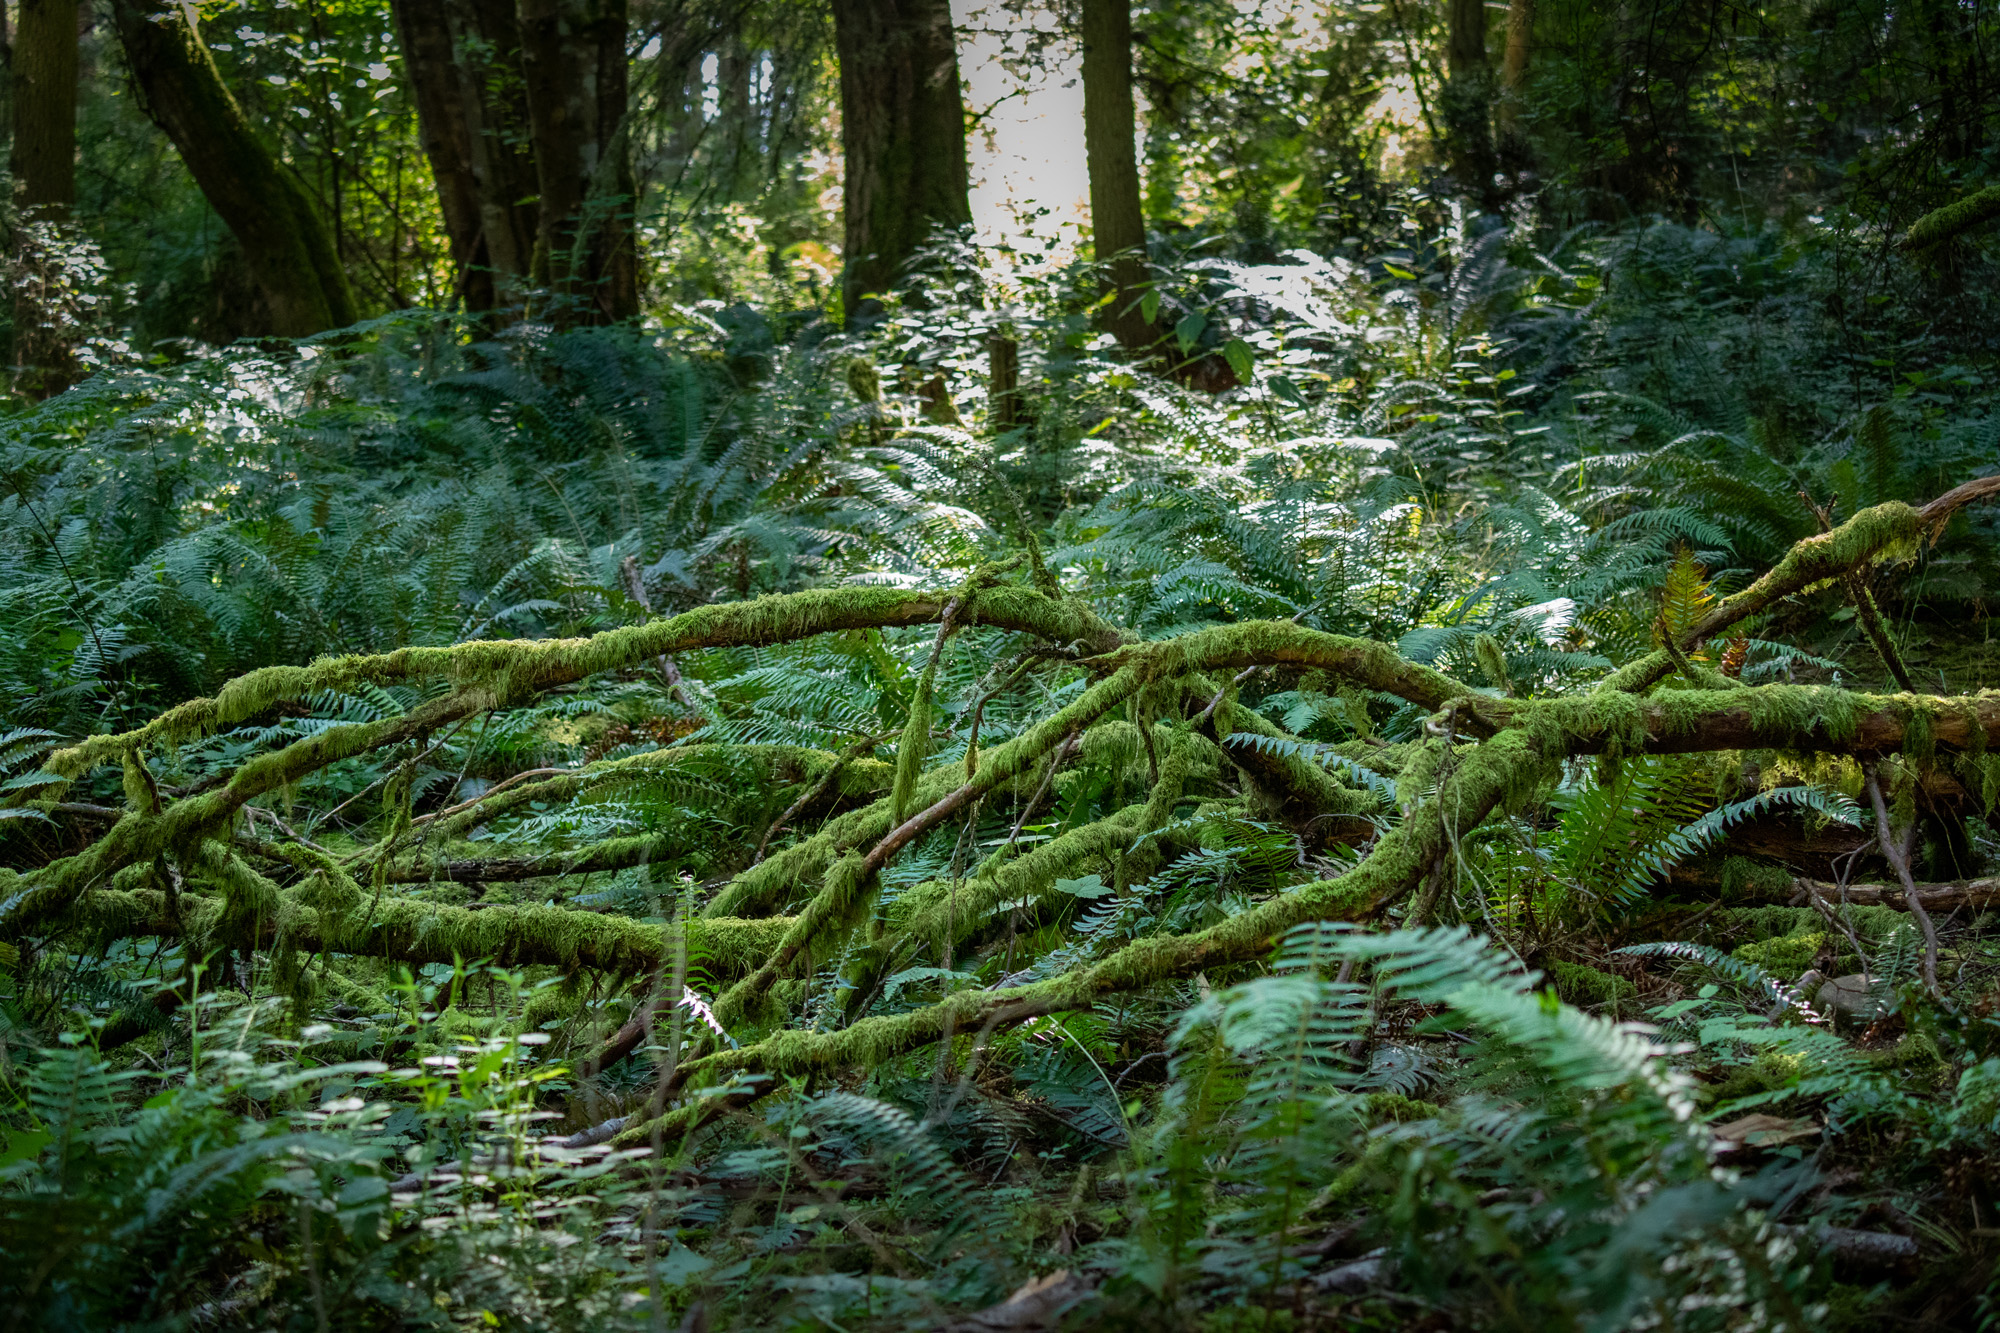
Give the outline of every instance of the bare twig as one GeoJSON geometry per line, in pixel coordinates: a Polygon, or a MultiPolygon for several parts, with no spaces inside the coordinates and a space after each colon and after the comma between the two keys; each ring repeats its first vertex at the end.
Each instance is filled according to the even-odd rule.
{"type": "Polygon", "coordinates": [[[1028,819],[1032,817],[1049,790],[1059,769],[1079,739],[1080,733],[1072,732],[1052,756],[1042,781],[1029,801],[1023,808],[1010,833],[1007,846],[1011,850],[1017,841],[1028,819]]]}
{"type": "Polygon", "coordinates": [[[754,866],[763,863],[772,837],[821,798],[833,785],[848,763],[865,755],[898,734],[893,731],[866,738],[843,750],[819,781],[797,799],[768,827],[760,840],[750,865],[754,866]]]}
{"type": "MultiPolygon", "coordinates": [[[[626,555],[620,565],[620,574],[628,595],[649,617],[654,613],[645,588],[635,555],[626,555]]],[[[671,656],[665,653],[656,654],[655,662],[663,678],[678,701],[691,712],[698,711],[678,669],[671,656]]]]}
{"type": "Polygon", "coordinates": [[[1909,867],[1908,852],[1915,825],[1911,826],[1900,843],[1892,835],[1889,813],[1879,784],[1877,766],[1871,763],[1865,768],[1867,787],[1876,816],[1877,835],[1882,852],[1897,874],[1903,886],[1908,907],[1924,938],[1923,981],[1928,993],[1934,997],[1939,995],[1937,979],[1938,936],[1934,925],[1924,906],[1909,867]]]}

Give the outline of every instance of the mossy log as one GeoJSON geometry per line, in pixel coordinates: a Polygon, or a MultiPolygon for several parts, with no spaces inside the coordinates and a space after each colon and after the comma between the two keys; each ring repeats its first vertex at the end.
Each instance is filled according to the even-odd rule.
{"type": "MultiPolygon", "coordinates": [[[[2000,792],[2000,691],[1950,697],[1732,681],[1687,671],[1688,653],[1749,615],[1917,546],[1964,504],[2000,493],[2000,478],[1983,478],[1921,508],[1883,504],[1793,548],[1773,571],[1715,606],[1694,629],[1582,694],[1527,699],[1478,691],[1383,644],[1274,620],[1221,626],[1138,643],[1078,603],[1004,583],[989,569],[948,593],[846,587],[714,607],[581,640],[461,644],[258,671],[121,736],[92,737],[53,756],[49,770],[73,781],[105,763],[121,766],[128,809],[83,851],[21,874],[0,870],[0,935],[177,936],[279,950],[363,954],[415,963],[479,958],[633,977],[694,956],[725,989],[714,1015],[744,1046],[696,1051],[673,1070],[663,1097],[750,1074],[824,1075],[1263,957],[1287,929],[1310,920],[1366,922],[1423,885],[1410,914],[1420,917],[1445,900],[1461,842],[1496,810],[1527,810],[1568,759],[1723,751],[1835,754],[1953,768],[1985,809],[2000,792]],[[633,867],[675,854],[672,831],[536,854],[471,856],[459,840],[480,823],[534,802],[573,802],[599,783],[705,765],[713,756],[694,743],[540,776],[413,821],[406,802],[386,816],[379,842],[344,859],[299,840],[259,841],[242,827],[245,808],[343,760],[427,744],[471,719],[602,672],[640,669],[662,653],[775,644],[829,631],[939,625],[892,766],[873,761],[842,790],[865,802],[730,878],[695,921],[677,928],[550,906],[444,907],[395,891],[398,884],[551,878],[633,867]],[[1299,858],[1330,840],[1306,835],[1344,815],[1369,839],[1365,857],[1336,875],[1272,894],[1205,930],[1140,938],[1103,957],[1030,984],[961,991],[910,1013],[862,1018],[829,1031],[770,1028],[779,981],[843,959],[858,1013],[892,967],[955,959],[1007,903],[1031,919],[1060,905],[1056,883],[1090,863],[1109,869],[1118,891],[1161,863],[1158,838],[1198,775],[1218,793],[1225,758],[1296,835],[1299,858]],[[1223,745],[1235,733],[1296,741],[1235,701],[1228,674],[1268,668],[1322,672],[1338,686],[1381,692],[1432,713],[1418,737],[1370,756],[1394,776],[1398,808],[1377,824],[1375,794],[1354,790],[1294,749],[1223,745]],[[928,767],[935,668],[948,636],[976,624],[1033,635],[1069,693],[1003,743],[928,767]],[[315,691],[416,680],[444,681],[444,691],[399,717],[334,727],[248,759],[215,788],[174,799],[151,779],[148,749],[190,741],[315,691]],[[926,836],[973,824],[981,804],[1010,794],[1032,808],[1068,763],[1108,776],[1100,794],[1143,783],[1146,800],[1098,794],[1077,826],[1019,855],[1010,845],[960,880],[922,884],[876,916],[882,873],[926,836]],[[1697,688],[1654,689],[1677,669],[1697,688]]],[[[784,747],[731,749],[765,787],[810,783],[842,760],[784,747]]],[[[699,1118],[684,1106],[625,1127],[619,1142],[634,1145],[699,1118]]],[[[1986,889],[1961,886],[1952,902],[1981,902],[1986,889]]],[[[762,820],[785,799],[764,790],[762,820]]]]}
{"type": "MultiPolygon", "coordinates": [[[[935,622],[954,599],[953,594],[853,587],[768,596],[751,601],[699,607],[672,618],[577,639],[475,641],[448,647],[413,647],[384,654],[321,659],[305,667],[267,667],[235,679],[214,696],[177,705],[133,732],[94,737],[51,755],[46,767],[67,778],[156,744],[183,743],[241,723],[277,705],[327,691],[421,679],[448,679],[464,692],[488,691],[498,703],[517,701],[604,672],[635,667],[663,653],[683,653],[700,648],[762,646],[794,641],[840,630],[902,627],[935,622]]],[[[1111,651],[1126,637],[1079,602],[1053,599],[1035,590],[1001,585],[978,592],[959,620],[1013,630],[1092,651],[1111,651]]]]}
{"type": "Polygon", "coordinates": [[[418,965],[488,960],[506,966],[536,965],[628,975],[646,974],[686,957],[705,975],[717,983],[741,976],[769,954],[791,925],[790,918],[694,918],[683,931],[618,916],[545,906],[457,907],[386,895],[378,902],[342,912],[313,908],[287,893],[273,912],[254,921],[248,930],[230,934],[223,924],[225,905],[221,897],[183,894],[175,906],[161,890],[104,890],[91,894],[71,925],[97,946],[125,937],[192,938],[268,948],[284,945],[307,955],[325,952],[380,958],[418,965]]]}
{"type": "MultiPolygon", "coordinates": [[[[1901,884],[1865,883],[1841,885],[1805,878],[1792,880],[1795,890],[1792,901],[1797,905],[1805,905],[1816,899],[1829,905],[1880,906],[1902,911],[1909,911],[1908,895],[1901,884]]],[[[1918,904],[1932,913],[1960,907],[1982,909],[2000,906],[2000,878],[1984,878],[1957,883],[1917,884],[1918,904]]]]}
{"type": "Polygon", "coordinates": [[[2000,186],[1989,186],[1924,215],[1912,224],[1899,247],[1911,251],[1928,249],[2000,216],[2000,186]]]}

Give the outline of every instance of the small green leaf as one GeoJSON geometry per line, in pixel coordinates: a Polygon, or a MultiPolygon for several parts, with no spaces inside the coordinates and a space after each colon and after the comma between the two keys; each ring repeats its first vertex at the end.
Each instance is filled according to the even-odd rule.
{"type": "Polygon", "coordinates": [[[7,1135],[5,1152],[0,1152],[0,1166],[35,1158],[52,1139],[51,1132],[36,1130],[14,1130],[7,1135]]]}
{"type": "Polygon", "coordinates": [[[1197,311],[1184,316],[1175,326],[1174,331],[1182,352],[1187,353],[1195,346],[1208,323],[1206,314],[1197,311]]]}
{"type": "Polygon", "coordinates": [[[1139,309],[1143,319],[1149,324],[1156,323],[1161,303],[1159,295],[1156,291],[1149,290],[1142,296],[1139,309]]]}
{"type": "Polygon", "coordinates": [[[1053,886],[1056,891],[1081,899],[1098,899],[1109,895],[1112,891],[1111,887],[1104,884],[1100,876],[1096,874],[1073,879],[1058,879],[1053,886]]]}
{"type": "Polygon", "coordinates": [[[1247,385],[1254,378],[1254,354],[1249,345],[1239,337],[1228,342],[1223,349],[1223,355],[1239,380],[1247,385]]]}
{"type": "MultiPolygon", "coordinates": [[[[698,1254],[679,1242],[675,1242],[666,1257],[658,1263],[655,1271],[662,1282],[672,1286],[683,1286],[696,1274],[712,1266],[712,1260],[698,1254]]],[[[725,1274],[716,1274],[718,1281],[730,1270],[725,1270],[725,1274]]]]}

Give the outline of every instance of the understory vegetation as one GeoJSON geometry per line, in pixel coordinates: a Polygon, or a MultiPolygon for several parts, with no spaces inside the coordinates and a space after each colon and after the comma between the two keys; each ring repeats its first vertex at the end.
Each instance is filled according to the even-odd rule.
{"type": "MultiPolygon", "coordinates": [[[[78,314],[61,390],[9,402],[0,436],[0,1328],[1843,1330],[2000,1324],[2000,661],[1991,608],[2000,580],[2000,251],[1973,229],[1981,197],[1885,223],[1905,169],[1854,146],[1841,207],[1758,218],[1623,178],[1557,115],[1595,67],[1573,52],[1531,103],[1544,178],[1506,156],[1471,189],[1447,94],[1431,154],[1398,177],[1305,143],[1260,166],[1165,129],[1172,86],[1151,84],[1158,154],[1237,211],[1155,231],[1142,276],[937,227],[893,292],[805,291],[712,199],[630,318],[572,319],[551,295],[485,310],[396,300],[335,331],[133,351],[78,314]],[[1139,309],[1154,343],[1139,351],[1115,323],[1139,309]]],[[[1431,68],[1367,6],[1328,55],[1366,93],[1431,68]]],[[[1150,13],[1143,80],[1212,57],[1217,34],[1170,4],[1150,13]]],[[[1268,127],[1287,85],[1267,68],[1262,102],[1218,75],[1212,121],[1268,127]]],[[[759,207],[802,228],[800,146],[759,207]]]]}

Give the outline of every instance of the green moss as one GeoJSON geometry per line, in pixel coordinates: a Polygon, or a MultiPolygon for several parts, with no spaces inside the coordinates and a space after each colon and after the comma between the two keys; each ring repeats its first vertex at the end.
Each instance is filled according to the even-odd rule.
{"type": "Polygon", "coordinates": [[[1774,905],[1749,908],[1731,908],[1718,913],[1715,919],[1717,932],[1727,938],[1754,942],[1784,937],[1820,928],[1821,919],[1811,907],[1774,905]]]}
{"type": "Polygon", "coordinates": [[[33,871],[23,891],[10,902],[0,933],[18,935],[68,910],[77,894],[133,865],[150,863],[160,856],[198,857],[201,842],[225,829],[246,803],[291,785],[305,775],[342,760],[427,733],[488,707],[491,697],[475,693],[457,692],[431,700],[403,715],[368,723],[332,728],[245,762],[225,786],[174,803],[158,815],[128,814],[84,851],[33,871]]]}
{"type": "Polygon", "coordinates": [[[577,986],[544,986],[532,993],[524,1004],[521,1019],[522,1026],[527,1029],[546,1028],[562,1025],[578,1016],[582,1011],[583,992],[577,986]]]}
{"type": "MultiPolygon", "coordinates": [[[[681,940],[667,928],[623,917],[534,905],[472,909],[419,902],[389,894],[353,912],[323,912],[306,903],[303,892],[288,891],[260,920],[267,938],[281,920],[296,949],[367,955],[418,964],[489,958],[507,966],[544,965],[570,970],[585,969],[630,975],[651,971],[681,954],[681,940]]],[[[104,940],[141,935],[190,935],[202,939],[224,922],[225,898],[181,896],[182,921],[176,924],[163,893],[153,889],[105,890],[91,894],[70,917],[73,926],[104,940]]],[[[793,923],[789,918],[735,919],[702,918],[690,924],[685,949],[716,980],[744,975],[776,950],[793,923]]]]}
{"type": "Polygon", "coordinates": [[[1795,933],[1742,945],[1732,951],[1734,957],[1757,966],[1778,979],[1790,981],[1807,971],[1820,951],[1829,941],[1825,931],[1814,930],[1795,933]]]}
{"type": "Polygon", "coordinates": [[[1738,856],[1729,856],[1722,861],[1719,873],[1722,896],[1732,899],[1788,899],[1796,887],[1793,876],[1781,867],[1738,856]]]}
{"type": "MultiPolygon", "coordinates": [[[[591,763],[571,773],[502,790],[453,815],[435,820],[426,827],[426,842],[455,841],[480,825],[531,803],[560,804],[599,786],[627,781],[638,775],[693,769],[698,772],[720,765],[760,783],[782,783],[818,778],[840,761],[837,756],[824,751],[789,745],[735,745],[692,743],[591,763]]],[[[858,790],[877,775],[872,771],[855,781],[858,790]]]]}
{"type": "Polygon", "coordinates": [[[1932,1037],[1921,1032],[1913,1032],[1904,1036],[1892,1050],[1876,1054],[1872,1060],[1879,1069],[1896,1072],[1898,1083],[1907,1090],[1932,1092],[1939,1091],[1953,1071],[1932,1037]]]}
{"type": "Polygon", "coordinates": [[[1765,1052],[1749,1063],[1733,1067],[1721,1083],[1697,1089],[1696,1096],[1705,1104],[1719,1106],[1738,1098],[1779,1091],[1795,1085],[1804,1071],[1796,1057],[1777,1052],[1765,1052]]]}
{"type": "Polygon", "coordinates": [[[936,664],[935,655],[919,681],[916,696],[898,744],[894,781],[892,786],[890,824],[894,826],[902,824],[911,812],[911,806],[923,764],[929,752],[932,706],[933,677],[936,664]]]}
{"type": "Polygon", "coordinates": [[[1895,1322],[1892,1313],[1897,1297],[1897,1288],[1886,1282],[1867,1286],[1832,1281],[1818,1294],[1826,1310],[1821,1325],[1826,1333],[1876,1333],[1895,1322]]]}
{"type": "MultiPolygon", "coordinates": [[[[938,620],[950,598],[947,594],[850,585],[695,608],[678,616],[613,630],[584,639],[482,640],[445,647],[412,647],[381,655],[323,658],[305,667],[282,666],[260,669],[230,681],[215,696],[179,704],[132,733],[94,737],[53,754],[46,766],[69,779],[149,745],[182,743],[236,725],[279,704],[317,693],[419,678],[447,679],[458,689],[491,695],[491,707],[523,700],[538,692],[606,671],[626,669],[659,656],[714,646],[746,647],[792,641],[839,630],[913,625],[938,620]]],[[[964,613],[966,620],[1022,630],[1064,645],[1080,643],[1101,652],[1117,647],[1126,637],[1077,601],[1053,598],[1033,589],[999,586],[980,589],[964,613]]]]}
{"type": "MultiPolygon", "coordinates": [[[[1897,558],[1913,552],[1922,535],[1917,512],[1905,503],[1893,501],[1858,512],[1830,531],[1796,542],[1778,564],[1750,585],[1712,608],[1692,630],[1693,639],[1708,639],[1790,594],[1808,592],[1873,560],[1897,558]]],[[[1598,687],[1603,693],[1642,693],[1674,671],[1672,656],[1657,650],[1620,669],[1598,687]]]]}
{"type": "Polygon", "coordinates": [[[1582,1006],[1616,1005],[1636,998],[1638,988],[1631,980],[1584,965],[1555,959],[1545,964],[1560,998],[1572,1004],[1582,1006]]]}
{"type": "Polygon", "coordinates": [[[1432,1119],[1439,1115],[1440,1107],[1435,1103],[1390,1092],[1378,1092],[1367,1095],[1363,1100],[1365,1118],[1372,1124],[1405,1123],[1432,1119]]]}
{"type": "Polygon", "coordinates": [[[886,947],[899,954],[907,944],[920,944],[940,958],[948,945],[967,939],[999,904],[1049,895],[1056,880],[1083,874],[1091,862],[1123,850],[1143,828],[1144,807],[1132,806],[1104,819],[1067,832],[1008,861],[990,863],[981,873],[954,886],[948,881],[930,881],[907,889],[890,909],[889,922],[900,936],[886,947]]]}
{"type": "MultiPolygon", "coordinates": [[[[1127,666],[1098,682],[1072,703],[982,756],[976,775],[967,778],[962,760],[930,770],[918,781],[912,807],[919,810],[929,808],[963,785],[975,795],[993,790],[1029,772],[1073,731],[1088,727],[1146,683],[1143,674],[1127,666]]],[[[830,822],[819,833],[740,875],[720,892],[707,909],[709,913],[744,915],[766,908],[793,885],[823,876],[836,857],[865,843],[877,842],[894,827],[892,802],[884,800],[830,822]]]]}
{"type": "Polygon", "coordinates": [[[1133,723],[1121,719],[1101,721],[1084,733],[1078,751],[1083,764],[1112,776],[1124,775],[1135,766],[1141,754],[1142,746],[1138,729],[1133,723]]]}
{"type": "Polygon", "coordinates": [[[2000,186],[1989,186],[1924,215],[1912,224],[1902,243],[1904,249],[1919,250],[1935,246],[2000,215],[2000,186]]]}

